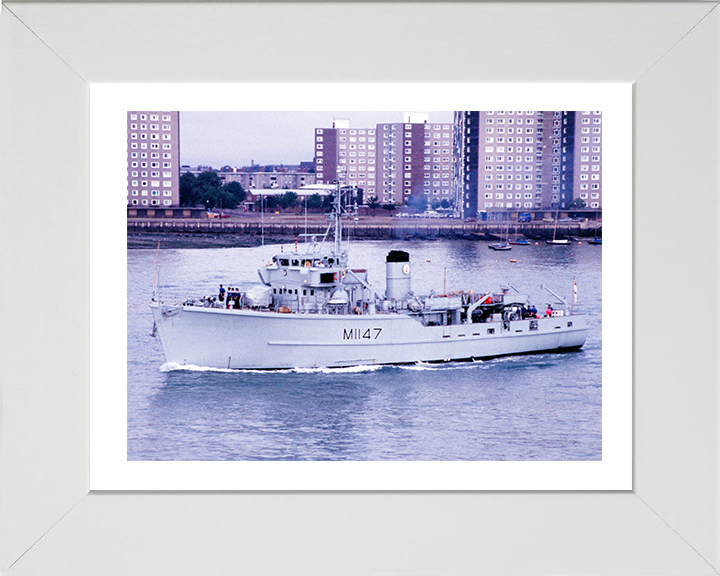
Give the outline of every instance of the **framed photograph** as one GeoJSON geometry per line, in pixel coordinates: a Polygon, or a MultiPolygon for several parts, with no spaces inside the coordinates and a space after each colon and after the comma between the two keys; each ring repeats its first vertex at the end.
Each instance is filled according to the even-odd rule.
{"type": "Polygon", "coordinates": [[[100,570],[187,571],[284,573],[290,561],[269,553],[279,542],[301,552],[292,570],[330,572],[340,566],[359,573],[462,573],[468,571],[558,573],[589,572],[714,574],[720,565],[717,516],[717,446],[712,317],[685,329],[667,320],[691,313],[678,295],[715,288],[714,222],[695,223],[682,189],[693,189],[701,205],[714,206],[717,181],[715,172],[717,88],[717,16],[711,3],[549,6],[340,4],[106,5],[12,3],[1,8],[2,73],[10,87],[3,105],[3,166],[9,179],[3,197],[12,208],[3,212],[3,433],[4,453],[1,569],[11,574],[96,573],[100,570]],[[622,279],[608,287],[603,269],[602,457],[587,461],[493,462],[459,458],[450,461],[378,460],[225,462],[210,458],[133,458],[129,437],[129,413],[122,380],[127,372],[127,285],[123,197],[104,203],[94,192],[107,174],[108,190],[119,188],[114,150],[120,133],[120,188],[127,188],[127,113],[132,110],[229,111],[398,110],[449,110],[494,110],[513,109],[586,110],[561,96],[574,93],[607,118],[620,118],[617,145],[602,150],[626,158],[633,137],[633,194],[621,169],[616,181],[604,161],[603,184],[616,183],[604,199],[615,217],[604,231],[623,242],[605,246],[605,266],[618,265],[622,279]],[[423,51],[406,54],[404,36],[389,34],[398,26],[421,27],[429,22],[450,39],[455,57],[423,51]],[[320,8],[344,19],[368,42],[348,42],[346,30],[311,34],[297,24],[317,22],[320,8]],[[226,36],[198,22],[274,22],[273,42],[257,28],[226,36]],[[676,228],[693,229],[693,251],[670,230],[676,228]],[[523,559],[510,554],[520,540],[537,552],[523,559]],[[162,23],[155,35],[132,35],[149,21],[162,23]],[[562,38],[529,34],[538,28],[564,30],[562,38]],[[370,553],[351,565],[359,541],[370,553]],[[633,98],[633,131],[628,130],[630,84],[633,98]],[[614,350],[619,371],[607,373],[614,350]],[[327,543],[322,554],[313,543],[319,536],[327,543]],[[632,348],[632,405],[628,396],[632,348]],[[124,560],[107,564],[122,548],[124,560]],[[692,138],[693,150],[676,144],[692,138]],[[628,444],[631,405],[633,445],[628,444]],[[634,274],[623,287],[631,261],[634,274]],[[611,93],[622,103],[613,109],[611,93]]]}
{"type": "MultiPolygon", "coordinates": [[[[631,489],[631,333],[612,329],[632,322],[627,309],[603,309],[602,302],[622,300],[631,284],[631,90],[629,85],[353,85],[91,86],[91,489],[363,489],[364,490],[631,489]],[[193,249],[192,234],[154,234],[159,249],[126,248],[126,212],[163,208],[162,179],[152,182],[167,167],[169,207],[172,189],[173,146],[180,149],[183,179],[193,178],[190,165],[194,145],[205,160],[195,171],[198,179],[215,174],[228,187],[240,168],[214,172],[207,167],[207,149],[232,157],[245,148],[251,161],[266,148],[270,154],[284,154],[283,167],[252,169],[245,184],[250,198],[262,201],[258,216],[209,205],[193,228],[259,224],[261,247],[193,249]],[[336,211],[328,196],[328,221],[321,209],[314,235],[272,240],[273,224],[291,225],[298,208],[281,206],[290,189],[290,152],[279,152],[285,141],[313,159],[313,187],[342,180],[336,211]],[[437,224],[431,205],[415,211],[411,200],[445,199],[460,237],[362,242],[360,224],[377,220],[359,213],[357,193],[378,194],[398,215],[378,220],[398,237],[408,216],[417,236],[418,223],[437,224]],[[532,227],[539,235],[503,259],[465,226],[480,230],[498,229],[509,245],[517,240],[523,197],[536,218],[532,227]],[[333,104],[368,109],[411,104],[413,109],[467,108],[472,104],[492,112],[482,112],[482,126],[471,123],[477,113],[324,112],[333,104]],[[472,210],[457,198],[457,182],[466,179],[451,172],[458,164],[484,161],[478,179],[483,189],[466,195],[485,202],[472,210]],[[482,132],[482,149],[453,150],[457,130],[482,132]],[[394,200],[393,183],[381,181],[397,162],[404,163],[399,202],[394,200]],[[568,174],[577,172],[576,195],[591,211],[572,212],[568,174]],[[202,398],[190,392],[213,389],[233,408],[215,411],[218,399],[202,398]],[[602,251],[587,243],[602,225],[608,264],[602,265],[602,251]],[[497,274],[496,288],[466,285],[475,278],[497,274]],[[113,383],[99,374],[116,374],[127,360],[127,378],[113,383]],[[285,93],[304,111],[268,110],[283,105],[285,93]],[[105,303],[123,299],[126,282],[127,316],[105,303]],[[392,136],[401,130],[402,158],[394,156],[392,136]],[[206,293],[192,297],[182,292],[184,280],[206,293]],[[173,109],[180,109],[177,122],[180,137],[173,145],[173,109]],[[427,162],[427,174],[412,175],[412,163],[427,162]],[[250,301],[251,293],[267,290],[267,303],[250,301]],[[163,249],[163,243],[187,240],[178,251],[163,249]],[[565,297],[542,283],[565,283],[565,297]],[[492,178],[492,203],[486,202],[486,178],[492,178]],[[583,301],[570,296],[572,289],[588,291],[583,301]],[[129,208],[115,210],[124,190],[129,208]],[[239,102],[244,112],[227,112],[223,108],[239,102]],[[610,190],[598,212],[601,185],[610,190]],[[375,120],[371,128],[356,124],[361,117],[375,120]],[[478,228],[478,215],[494,228],[478,228]],[[247,323],[261,322],[243,337],[247,323]],[[547,349],[548,355],[516,355],[547,349]],[[193,334],[184,345],[180,338],[189,329],[193,334]],[[215,143],[221,125],[225,144],[215,143]],[[512,216],[516,239],[508,239],[512,216]],[[155,297],[148,270],[154,267],[155,297]],[[187,257],[197,262],[179,271],[187,257]],[[256,420],[258,410],[274,415],[256,420]],[[543,298],[539,313],[532,302],[543,298]]],[[[145,242],[141,227],[127,237],[130,242],[145,242]]],[[[254,239],[235,235],[234,242],[242,244],[254,239]]],[[[141,226],[155,226],[151,219],[140,218],[141,226]]]]}

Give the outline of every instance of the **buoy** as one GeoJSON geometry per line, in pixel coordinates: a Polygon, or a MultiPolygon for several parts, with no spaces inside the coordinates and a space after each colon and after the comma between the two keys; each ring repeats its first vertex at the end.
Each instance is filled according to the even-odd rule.
{"type": "Polygon", "coordinates": [[[578,242],[579,246],[581,243],[579,240],[578,242]]]}
{"type": "Polygon", "coordinates": [[[538,245],[538,242],[535,242],[535,245],[538,245]]]}
{"type": "Polygon", "coordinates": [[[518,261],[515,259],[510,259],[511,264],[512,263],[516,263],[518,261]]]}
{"type": "Polygon", "coordinates": [[[427,261],[428,263],[432,261],[430,259],[426,259],[426,263],[427,261]]]}

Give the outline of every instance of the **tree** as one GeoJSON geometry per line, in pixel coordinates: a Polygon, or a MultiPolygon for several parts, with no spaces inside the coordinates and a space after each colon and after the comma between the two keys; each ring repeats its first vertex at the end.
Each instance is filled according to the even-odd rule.
{"type": "Polygon", "coordinates": [[[306,201],[306,205],[308,209],[320,209],[323,205],[323,200],[319,193],[314,193],[308,197],[306,201]]]}
{"type": "Polygon", "coordinates": [[[448,200],[444,198],[441,202],[441,207],[445,209],[447,209],[451,207],[451,203],[448,200]]]}
{"type": "Polygon", "coordinates": [[[271,196],[266,196],[265,201],[265,207],[268,209],[273,210],[278,206],[279,200],[277,196],[273,195],[271,196]]]}
{"type": "Polygon", "coordinates": [[[212,191],[219,189],[222,183],[217,173],[213,171],[205,171],[198,175],[196,179],[196,186],[203,190],[212,191]]]}
{"type": "Polygon", "coordinates": [[[374,215],[376,209],[380,207],[381,205],[377,196],[373,196],[369,198],[368,199],[367,206],[372,210],[374,215]]]}
{"type": "Polygon", "coordinates": [[[245,200],[246,196],[246,192],[238,182],[233,181],[223,185],[221,189],[223,205],[228,208],[233,209],[245,200]]]}
{"type": "Polygon", "coordinates": [[[406,201],[406,204],[411,211],[418,212],[425,212],[428,207],[428,200],[423,194],[422,196],[418,195],[417,196],[413,195],[408,197],[406,201]]]}
{"type": "Polygon", "coordinates": [[[262,195],[255,203],[258,211],[273,211],[278,206],[279,202],[278,196],[270,195],[262,195]]]}
{"type": "Polygon", "coordinates": [[[576,208],[583,208],[587,207],[585,201],[580,198],[576,198],[570,202],[567,206],[567,208],[571,209],[576,208]]]}
{"type": "Polygon", "coordinates": [[[298,196],[295,192],[289,191],[280,197],[279,202],[281,208],[285,209],[297,206],[298,204],[298,196]]]}
{"type": "Polygon", "coordinates": [[[218,174],[212,171],[206,171],[196,177],[189,173],[183,174],[180,179],[180,197],[181,205],[192,206],[200,204],[209,209],[219,208],[234,209],[245,199],[246,193],[238,182],[231,182],[227,184],[223,184],[218,174]]]}
{"type": "Polygon", "coordinates": [[[179,182],[180,204],[184,206],[196,206],[200,201],[200,196],[195,192],[196,183],[196,179],[194,175],[189,172],[187,172],[181,176],[179,182]]]}
{"type": "Polygon", "coordinates": [[[393,203],[387,203],[382,205],[382,208],[390,212],[394,211],[396,209],[396,205],[393,203]]]}

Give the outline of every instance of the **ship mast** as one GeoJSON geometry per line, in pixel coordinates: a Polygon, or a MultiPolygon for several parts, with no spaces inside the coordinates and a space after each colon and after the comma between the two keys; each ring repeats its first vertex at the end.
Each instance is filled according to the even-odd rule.
{"type": "Polygon", "coordinates": [[[337,255],[341,253],[342,230],[341,185],[338,177],[336,184],[336,192],[334,202],[335,219],[334,242],[334,251],[337,255]]]}

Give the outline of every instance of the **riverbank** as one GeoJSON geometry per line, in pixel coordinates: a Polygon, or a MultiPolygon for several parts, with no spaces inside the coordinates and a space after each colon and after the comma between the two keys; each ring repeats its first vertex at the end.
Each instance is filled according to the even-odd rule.
{"type": "MultiPolygon", "coordinates": [[[[300,216],[272,216],[262,220],[255,218],[182,220],[142,219],[128,219],[127,224],[127,242],[130,249],[154,248],[159,240],[165,248],[189,248],[248,247],[271,244],[302,242],[306,233],[321,238],[328,230],[327,220],[315,215],[306,221],[300,216]]],[[[548,222],[511,223],[509,227],[503,222],[469,222],[441,219],[361,218],[345,224],[343,236],[352,240],[378,240],[385,239],[406,240],[415,239],[500,240],[509,235],[539,240],[555,237],[582,238],[591,237],[601,230],[601,223],[592,221],[552,223],[548,222]]]]}
{"type": "Polygon", "coordinates": [[[163,249],[186,249],[252,247],[259,246],[263,244],[294,244],[294,238],[287,236],[265,235],[264,239],[260,236],[240,234],[190,233],[175,233],[169,232],[159,233],[149,232],[127,233],[127,249],[157,249],[158,241],[163,249]]]}

